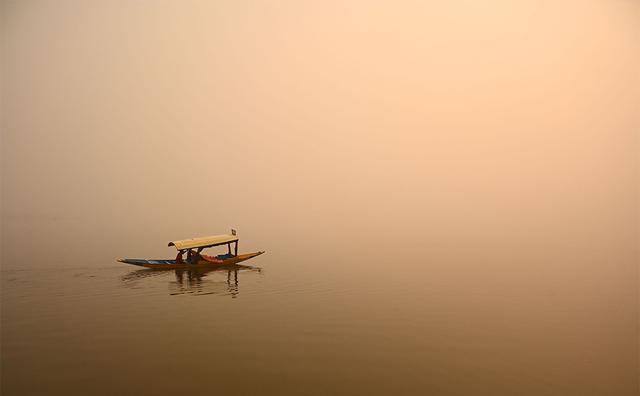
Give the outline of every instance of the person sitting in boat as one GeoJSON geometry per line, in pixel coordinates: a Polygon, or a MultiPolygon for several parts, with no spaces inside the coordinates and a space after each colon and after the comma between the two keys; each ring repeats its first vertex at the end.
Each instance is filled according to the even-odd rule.
{"type": "Polygon", "coordinates": [[[187,253],[187,262],[191,264],[196,264],[198,260],[198,257],[199,255],[191,249],[189,249],[187,253]]]}
{"type": "Polygon", "coordinates": [[[199,253],[201,252],[203,248],[198,248],[197,251],[192,250],[194,249],[189,249],[188,251],[187,258],[187,262],[191,264],[196,264],[203,259],[202,255],[199,253]]]}

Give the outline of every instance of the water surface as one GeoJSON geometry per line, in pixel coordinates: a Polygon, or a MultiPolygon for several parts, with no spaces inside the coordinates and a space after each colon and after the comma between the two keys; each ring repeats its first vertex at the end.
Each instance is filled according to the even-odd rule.
{"type": "MultiPolygon", "coordinates": [[[[509,245],[500,250],[469,245],[422,248],[396,240],[395,248],[354,251],[331,239],[323,240],[323,250],[295,249],[306,242],[303,236],[261,239],[270,243],[255,246],[255,238],[241,236],[241,245],[250,250],[267,249],[267,253],[240,266],[214,271],[151,271],[115,262],[115,258],[136,244],[132,240],[119,249],[74,249],[73,257],[56,261],[66,250],[43,242],[55,254],[49,264],[45,257],[2,271],[2,390],[5,395],[158,394],[185,392],[192,394],[408,394],[633,395],[636,384],[634,316],[632,287],[618,287],[620,280],[608,275],[607,266],[623,265],[628,258],[598,247],[509,250],[509,245]]],[[[171,255],[172,250],[160,247],[153,250],[171,255]]]]}

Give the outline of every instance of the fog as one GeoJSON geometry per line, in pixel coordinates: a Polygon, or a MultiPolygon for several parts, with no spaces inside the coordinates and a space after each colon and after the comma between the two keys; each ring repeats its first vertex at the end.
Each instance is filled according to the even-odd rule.
{"type": "Polygon", "coordinates": [[[107,231],[115,239],[127,229],[141,232],[170,224],[178,236],[233,225],[260,233],[291,230],[422,234],[429,238],[455,239],[526,232],[538,226],[560,234],[567,226],[591,237],[628,241],[637,223],[638,81],[638,4],[630,1],[471,2],[321,2],[40,2],[4,1],[2,11],[2,206],[5,225],[11,231],[11,217],[33,216],[68,217],[88,220],[73,239],[81,243],[107,231]]]}
{"type": "Polygon", "coordinates": [[[234,226],[257,244],[282,244],[282,249],[339,247],[343,250],[385,250],[385,244],[402,244],[403,251],[416,252],[439,246],[511,249],[555,247],[599,249],[602,255],[620,255],[621,265],[607,271],[636,280],[638,228],[639,8],[633,1],[419,2],[192,2],[4,1],[2,7],[2,189],[3,267],[21,267],[14,257],[32,249],[57,257],[67,248],[133,245],[136,254],[166,254],[165,241],[224,232],[234,226]],[[283,240],[294,236],[299,240],[285,248],[283,240]]]}
{"type": "MultiPolygon", "coordinates": [[[[301,276],[329,268],[376,281],[372,269],[409,267],[416,278],[432,276],[456,283],[457,290],[484,290],[487,307],[513,292],[534,306],[538,293],[558,293],[568,307],[586,307],[607,339],[621,339],[619,345],[600,345],[612,371],[591,377],[600,384],[629,384],[637,369],[639,176],[640,84],[640,4],[632,0],[534,1],[203,1],[3,1],[1,7],[2,269],[118,266],[115,257],[172,257],[167,241],[239,230],[244,250],[267,250],[263,260],[272,268],[298,271],[301,276]]],[[[589,379],[579,370],[576,381],[589,379]]],[[[339,276],[327,270],[326,279],[339,276]]]]}

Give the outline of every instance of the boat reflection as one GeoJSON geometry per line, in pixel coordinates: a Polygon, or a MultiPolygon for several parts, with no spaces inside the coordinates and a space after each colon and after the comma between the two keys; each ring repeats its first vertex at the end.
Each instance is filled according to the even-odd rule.
{"type": "Polygon", "coordinates": [[[239,273],[242,272],[262,273],[261,268],[236,264],[221,266],[223,267],[165,270],[152,270],[146,269],[133,271],[125,275],[121,278],[126,285],[132,288],[139,288],[139,281],[152,277],[165,277],[174,275],[173,279],[169,281],[169,295],[211,295],[215,294],[220,295],[230,295],[233,299],[237,297],[240,291],[239,286],[239,273]]]}

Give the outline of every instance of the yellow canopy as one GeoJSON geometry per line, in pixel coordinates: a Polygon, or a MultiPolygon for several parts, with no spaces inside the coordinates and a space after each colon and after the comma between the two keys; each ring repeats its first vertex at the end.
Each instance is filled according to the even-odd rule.
{"type": "Polygon", "coordinates": [[[183,240],[173,241],[169,242],[168,246],[175,246],[177,250],[181,250],[194,248],[207,247],[211,247],[231,243],[238,241],[238,237],[235,235],[226,234],[224,235],[220,235],[204,237],[195,238],[183,240]]]}

